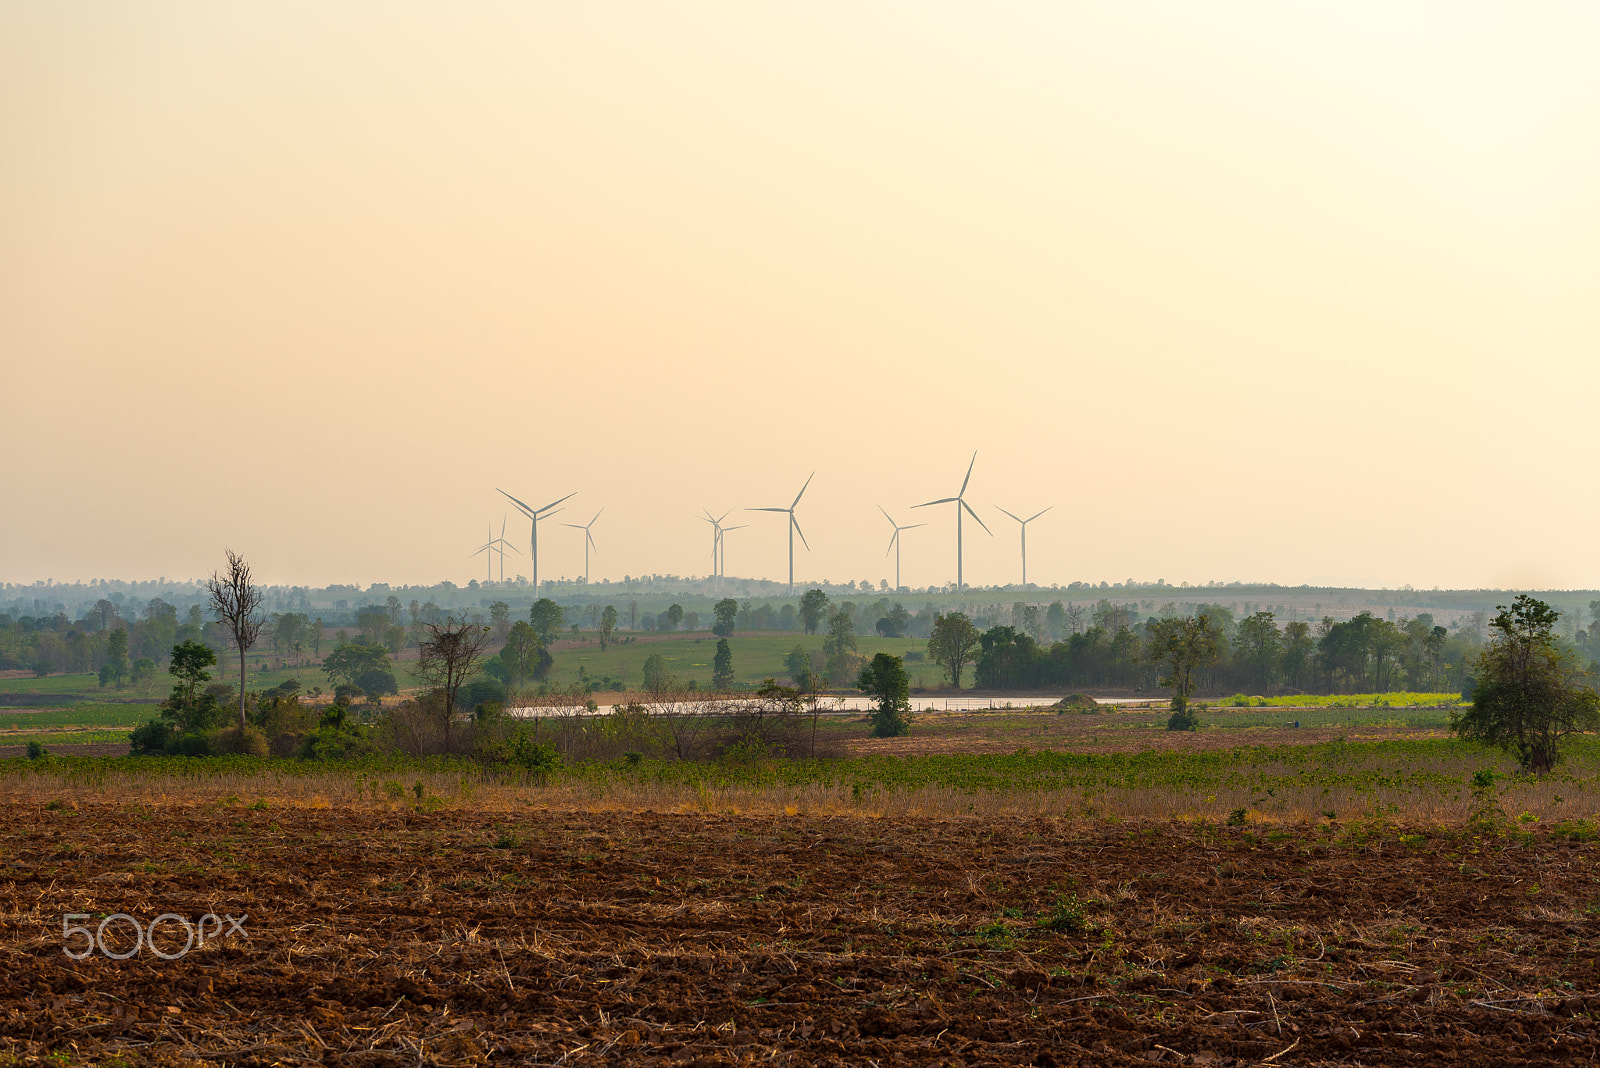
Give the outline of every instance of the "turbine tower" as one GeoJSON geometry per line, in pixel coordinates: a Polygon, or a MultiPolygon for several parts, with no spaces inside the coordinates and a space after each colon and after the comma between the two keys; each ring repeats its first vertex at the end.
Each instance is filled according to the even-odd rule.
{"type": "Polygon", "coordinates": [[[591,528],[605,509],[603,508],[595,514],[588,524],[583,525],[575,524],[561,524],[571,528],[583,530],[585,537],[585,567],[584,578],[586,586],[589,581],[589,547],[594,546],[597,552],[597,546],[592,536],[591,528]]]}
{"type": "Polygon", "coordinates": [[[539,521],[552,515],[559,505],[576,493],[569,494],[538,509],[529,508],[525,503],[497,487],[497,491],[502,493],[530,519],[531,530],[530,545],[530,556],[533,574],[532,581],[534,595],[537,599],[539,586],[537,548],[537,526],[539,521]]]}
{"type": "Polygon", "coordinates": [[[788,508],[780,507],[751,508],[745,510],[756,510],[786,513],[788,518],[788,593],[792,596],[794,588],[793,551],[794,533],[799,532],[803,544],[809,552],[809,546],[794,514],[796,506],[814,477],[814,471],[788,508]]]}
{"type": "Polygon", "coordinates": [[[895,589],[899,590],[901,585],[900,578],[900,548],[901,542],[900,535],[901,531],[928,525],[923,523],[902,526],[896,523],[883,507],[879,505],[881,511],[894,529],[886,555],[891,551],[895,551],[896,567],[896,576],[895,589]]]}
{"type": "Polygon", "coordinates": [[[1053,508],[1053,504],[1044,509],[1025,520],[1005,509],[996,507],[1005,514],[1019,523],[1021,528],[1022,587],[1025,591],[1027,587],[1026,574],[1026,529],[1027,525],[1053,508]]]}
{"type": "Polygon", "coordinates": [[[975,519],[992,538],[992,533],[973,509],[964,501],[964,494],[970,480],[976,456],[975,451],[960,490],[954,497],[941,499],[914,506],[918,508],[954,502],[957,506],[957,593],[964,589],[962,562],[963,541],[962,520],[963,509],[975,519]]]}

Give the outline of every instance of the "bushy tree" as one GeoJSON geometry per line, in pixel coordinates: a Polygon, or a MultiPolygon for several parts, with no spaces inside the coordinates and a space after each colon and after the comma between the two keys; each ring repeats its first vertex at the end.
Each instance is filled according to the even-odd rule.
{"type": "Polygon", "coordinates": [[[878,653],[861,671],[857,681],[858,688],[876,699],[877,706],[870,716],[873,737],[894,737],[906,733],[910,726],[909,703],[909,680],[901,658],[887,653],[878,653]]]}
{"type": "Polygon", "coordinates": [[[548,598],[540,598],[530,608],[530,623],[542,644],[548,646],[555,641],[561,630],[564,620],[564,612],[560,605],[548,598]]]}
{"type": "Polygon", "coordinates": [[[1194,672],[1218,659],[1219,652],[1218,626],[1208,614],[1202,613],[1192,616],[1157,620],[1151,627],[1151,635],[1147,655],[1150,660],[1164,664],[1169,672],[1160,679],[1160,684],[1174,689],[1171,705],[1172,712],[1167,724],[1167,730],[1195,730],[1199,725],[1199,719],[1189,710],[1188,702],[1194,686],[1194,672]]]}
{"type": "Polygon", "coordinates": [[[858,644],[852,617],[848,612],[842,610],[829,617],[829,632],[822,643],[825,660],[825,671],[829,684],[835,686],[846,686],[857,673],[860,659],[856,654],[858,644]]]}
{"type": "Polygon", "coordinates": [[[799,616],[805,633],[809,635],[816,633],[826,616],[830,598],[820,589],[811,589],[802,596],[799,606],[799,616]]]}
{"type": "Polygon", "coordinates": [[[216,695],[206,692],[205,687],[211,680],[211,675],[206,669],[217,664],[215,653],[208,647],[198,642],[188,641],[173,647],[168,671],[177,681],[169,697],[162,705],[162,714],[173,721],[177,730],[185,733],[213,727],[222,714],[216,695]]]}
{"type": "Polygon", "coordinates": [[[1524,770],[1540,775],[1550,771],[1560,758],[1562,742],[1571,734],[1600,728],[1600,698],[1590,684],[1591,678],[1559,644],[1553,629],[1560,614],[1545,602],[1520,594],[1509,608],[1499,605],[1491,626],[1491,641],[1475,661],[1476,677],[1471,708],[1453,717],[1452,726],[1459,737],[1489,744],[1514,753],[1524,770]]]}
{"type": "Polygon", "coordinates": [[[651,654],[645,661],[643,667],[643,687],[646,691],[655,692],[664,688],[667,684],[668,676],[664,657],[659,654],[651,654]]]}
{"type": "Polygon", "coordinates": [[[602,652],[606,650],[612,640],[618,621],[618,613],[614,605],[606,605],[600,616],[600,643],[602,652]]]}
{"type": "Polygon", "coordinates": [[[731,598],[724,598],[716,603],[714,607],[714,622],[711,630],[717,637],[725,639],[731,637],[734,632],[739,608],[737,601],[731,598]]]}
{"type": "Polygon", "coordinates": [[[731,689],[734,681],[734,674],[732,664],[732,654],[730,644],[726,638],[720,638],[717,644],[713,662],[713,674],[712,681],[714,689],[724,691],[731,689]]]}
{"type": "Polygon", "coordinates": [[[817,681],[810,653],[801,645],[797,644],[785,657],[785,667],[798,690],[803,693],[808,693],[816,689],[817,681]]]}
{"type": "Polygon", "coordinates": [[[961,688],[961,677],[965,666],[973,661],[980,644],[980,633],[967,616],[958,612],[936,615],[931,636],[928,641],[928,655],[931,660],[945,668],[950,675],[953,687],[957,689],[961,688]]]}

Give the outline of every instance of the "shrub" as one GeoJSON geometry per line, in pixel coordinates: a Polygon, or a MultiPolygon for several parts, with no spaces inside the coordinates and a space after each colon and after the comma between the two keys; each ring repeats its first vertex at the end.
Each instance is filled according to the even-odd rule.
{"type": "Polygon", "coordinates": [[[27,743],[27,759],[34,760],[40,759],[48,755],[48,751],[42,744],[37,741],[31,741],[27,743]]]}
{"type": "Polygon", "coordinates": [[[266,735],[258,728],[247,726],[242,729],[236,726],[218,731],[214,743],[214,750],[220,754],[265,757],[269,754],[269,747],[266,735]]]}
{"type": "Polygon", "coordinates": [[[194,731],[178,735],[170,739],[165,751],[169,755],[199,757],[215,755],[213,735],[209,732],[194,731]]]}
{"type": "Polygon", "coordinates": [[[152,754],[157,755],[165,753],[171,745],[175,734],[175,729],[171,724],[153,719],[132,732],[130,749],[133,754],[152,754]]]}
{"type": "Polygon", "coordinates": [[[1169,731],[1196,731],[1201,724],[1198,716],[1194,711],[1186,709],[1179,711],[1174,711],[1168,718],[1165,729],[1169,731]]]}

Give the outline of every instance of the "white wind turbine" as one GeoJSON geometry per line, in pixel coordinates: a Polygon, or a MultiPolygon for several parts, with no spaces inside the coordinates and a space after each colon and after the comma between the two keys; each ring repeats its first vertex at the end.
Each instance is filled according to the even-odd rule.
{"type": "Polygon", "coordinates": [[[813,472],[789,507],[767,507],[745,509],[786,513],[788,517],[788,594],[793,595],[794,583],[793,554],[794,533],[799,532],[803,544],[809,552],[809,546],[794,514],[796,506],[814,477],[815,472],[813,472]]]}
{"type": "Polygon", "coordinates": [[[487,543],[472,554],[474,556],[481,552],[490,551],[491,557],[486,563],[492,564],[493,553],[497,551],[500,559],[500,581],[504,583],[504,559],[505,553],[508,548],[520,555],[520,551],[515,549],[505,538],[506,517],[503,516],[502,531],[500,537],[496,538],[492,537],[492,523],[490,529],[491,538],[487,543]]]}
{"type": "Polygon", "coordinates": [[[1021,528],[1022,586],[1023,590],[1027,588],[1026,574],[1026,529],[1027,525],[1053,508],[1053,504],[1026,519],[1024,519],[1002,508],[996,507],[1005,514],[1019,523],[1021,528]]]}
{"type": "Polygon", "coordinates": [[[957,507],[957,593],[961,592],[963,588],[962,552],[963,548],[962,513],[963,509],[975,519],[992,538],[992,533],[973,509],[964,501],[964,494],[970,480],[976,456],[975,451],[960,490],[956,496],[928,502],[913,507],[922,507],[950,503],[955,503],[957,507]]]}
{"type": "Polygon", "coordinates": [[[589,550],[592,545],[597,552],[597,545],[592,536],[591,528],[605,509],[603,508],[585,525],[573,524],[561,524],[568,527],[584,531],[585,539],[585,570],[584,575],[585,585],[589,580],[589,550]]]}
{"type": "Polygon", "coordinates": [[[549,517],[559,505],[576,493],[569,494],[538,509],[531,508],[521,501],[497,487],[497,491],[500,492],[510,500],[530,519],[531,530],[530,543],[530,555],[532,570],[532,581],[534,596],[538,597],[539,580],[538,576],[537,535],[538,523],[541,519],[549,517]]]}
{"type": "Polygon", "coordinates": [[[900,570],[901,556],[900,552],[901,540],[900,535],[903,530],[914,529],[928,524],[922,523],[903,526],[896,523],[883,507],[879,505],[881,511],[894,529],[886,554],[890,551],[894,551],[896,562],[896,576],[895,589],[899,590],[901,585],[900,578],[900,570]]]}
{"type": "Polygon", "coordinates": [[[718,517],[713,516],[708,509],[703,509],[706,515],[695,517],[707,522],[712,526],[713,534],[713,551],[712,568],[710,573],[714,590],[720,589],[721,563],[722,544],[724,529],[721,524],[731,510],[718,517]]]}

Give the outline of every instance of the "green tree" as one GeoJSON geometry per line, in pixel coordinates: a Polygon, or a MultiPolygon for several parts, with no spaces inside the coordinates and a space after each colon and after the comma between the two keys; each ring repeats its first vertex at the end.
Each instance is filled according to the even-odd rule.
{"type": "Polygon", "coordinates": [[[1276,626],[1274,612],[1260,611],[1241,619],[1237,628],[1237,661],[1246,686],[1256,693],[1273,693],[1277,687],[1282,655],[1282,638],[1276,626]]]}
{"type": "Polygon", "coordinates": [[[380,676],[387,673],[389,680],[388,692],[394,692],[394,678],[388,650],[384,646],[375,644],[347,644],[337,647],[324,661],[322,667],[333,686],[344,685],[353,686],[367,693],[367,688],[361,680],[367,678],[384,690],[380,676]]]}
{"type": "Polygon", "coordinates": [[[168,671],[177,681],[169,697],[162,705],[162,714],[173,720],[181,733],[209,728],[220,715],[220,707],[215,697],[204,690],[205,685],[211,681],[211,675],[206,669],[217,664],[216,653],[200,642],[187,641],[173,647],[168,671]]]}
{"type": "Polygon", "coordinates": [[[660,654],[651,654],[645,661],[643,667],[643,688],[650,692],[658,692],[666,687],[668,678],[665,660],[660,654]]]}
{"type": "Polygon", "coordinates": [[[718,639],[713,662],[713,688],[720,691],[726,691],[732,689],[734,678],[731,647],[726,637],[718,639]]]}
{"type": "Polygon", "coordinates": [[[1152,623],[1147,657],[1167,667],[1168,673],[1160,679],[1160,685],[1172,688],[1174,692],[1171,701],[1172,714],[1167,723],[1167,730],[1195,730],[1199,725],[1199,719],[1189,711],[1188,702],[1194,686],[1194,672],[1214,662],[1219,656],[1219,634],[1217,625],[1208,614],[1201,613],[1194,616],[1160,619],[1152,623]]]}
{"type": "Polygon", "coordinates": [[[147,694],[156,676],[156,665],[154,660],[148,657],[141,657],[131,665],[130,677],[133,684],[140,687],[147,694]]]}
{"type": "Polygon", "coordinates": [[[823,638],[822,645],[825,661],[824,671],[831,686],[846,686],[859,672],[860,657],[856,655],[858,643],[851,614],[841,609],[829,618],[829,634],[823,638]]]}
{"type": "Polygon", "coordinates": [[[107,642],[107,659],[105,667],[109,670],[109,677],[120,690],[129,669],[128,653],[129,645],[129,634],[125,628],[120,627],[109,634],[107,642]]]}
{"type": "Polygon", "coordinates": [[[883,616],[876,621],[875,628],[879,635],[888,638],[902,638],[911,622],[910,612],[900,603],[896,602],[883,616]]]}
{"type": "Polygon", "coordinates": [[[910,726],[909,703],[909,679],[904,667],[902,658],[886,653],[878,653],[861,671],[857,680],[857,687],[877,700],[877,706],[870,716],[873,737],[895,737],[906,733],[910,726]]]}
{"type": "Polygon", "coordinates": [[[799,606],[799,615],[805,634],[810,635],[816,633],[826,616],[830,598],[820,589],[811,589],[802,596],[799,606]]]}
{"type": "Polygon", "coordinates": [[[534,677],[542,655],[546,655],[536,633],[530,623],[518,619],[509,629],[505,644],[500,653],[500,658],[505,667],[514,692],[520,690],[527,678],[534,677]]]}
{"type": "Polygon", "coordinates": [[[675,630],[682,622],[684,618],[684,610],[681,605],[674,603],[662,614],[667,630],[675,630]]]}
{"type": "Polygon", "coordinates": [[[816,690],[817,682],[810,653],[801,645],[797,644],[785,657],[785,667],[797,689],[805,694],[816,690]]]}
{"type": "Polygon", "coordinates": [[[613,605],[606,605],[600,616],[600,644],[602,652],[607,649],[613,638],[618,622],[618,611],[613,605]]]}
{"type": "Polygon", "coordinates": [[[954,689],[960,689],[962,673],[966,665],[973,662],[981,643],[981,634],[967,616],[958,612],[936,615],[927,648],[929,658],[946,669],[950,676],[954,689]]]}
{"type": "Polygon", "coordinates": [[[1560,758],[1563,741],[1570,735],[1600,728],[1600,698],[1590,684],[1591,676],[1579,667],[1570,653],[1560,647],[1553,629],[1560,614],[1545,602],[1520,594],[1509,608],[1499,605],[1491,626],[1491,641],[1475,661],[1476,680],[1470,709],[1452,717],[1452,728],[1460,738],[1483,742],[1514,753],[1522,769],[1540,776],[1550,771],[1560,758]]]}
{"type": "Polygon", "coordinates": [[[541,643],[548,647],[555,641],[561,630],[564,622],[564,612],[560,605],[548,598],[540,598],[530,607],[530,622],[541,643]]]}
{"type": "Polygon", "coordinates": [[[731,598],[724,598],[716,603],[714,607],[714,622],[711,630],[717,637],[726,639],[733,635],[739,610],[738,602],[731,598]]]}

